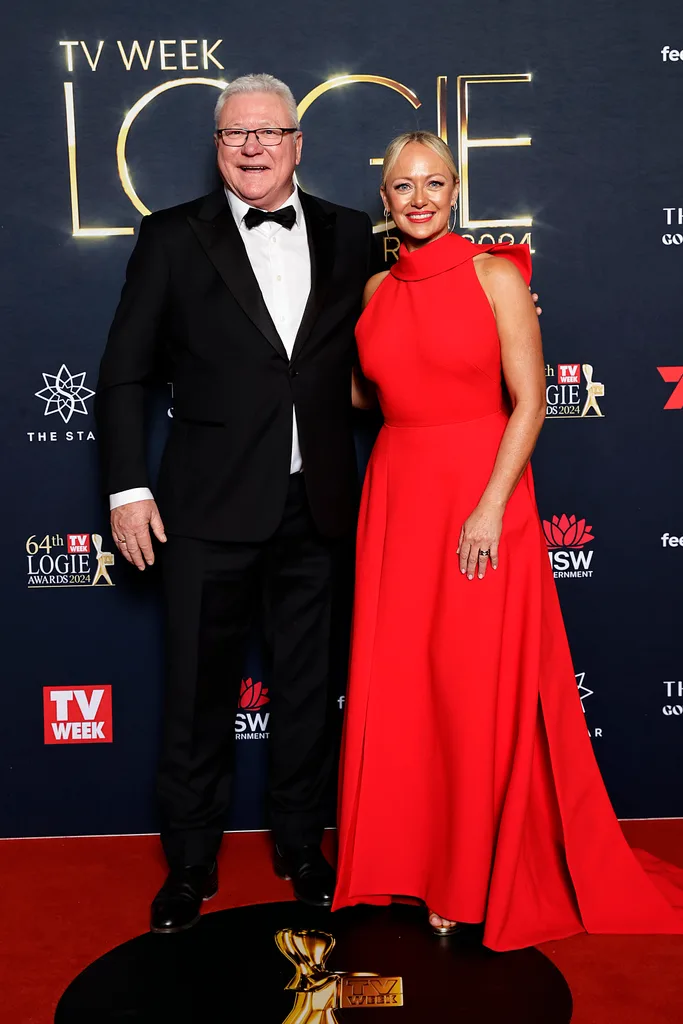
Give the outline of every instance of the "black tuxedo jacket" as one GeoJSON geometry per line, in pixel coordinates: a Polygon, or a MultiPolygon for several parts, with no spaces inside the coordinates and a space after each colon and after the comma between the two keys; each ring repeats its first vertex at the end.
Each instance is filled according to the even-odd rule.
{"type": "Polygon", "coordinates": [[[353,527],[358,485],[350,402],[351,371],[356,355],[354,335],[364,285],[371,272],[372,228],[367,215],[300,193],[311,255],[312,287],[290,360],[266,307],[223,190],[143,219],[101,365],[95,406],[106,493],[149,485],[144,424],[145,387],[162,359],[174,385],[174,417],[162,461],[156,496],[167,532],[218,541],[262,541],[273,533],[281,520],[288,486],[292,435],[292,407],[295,403],[306,486],[314,522],[323,535],[338,537],[353,527]]]}

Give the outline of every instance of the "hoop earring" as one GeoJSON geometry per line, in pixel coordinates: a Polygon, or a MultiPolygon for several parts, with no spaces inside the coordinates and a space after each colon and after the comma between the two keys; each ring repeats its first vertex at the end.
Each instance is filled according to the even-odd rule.
{"type": "Polygon", "coordinates": [[[389,235],[389,229],[388,225],[389,217],[389,211],[388,207],[384,207],[385,217],[385,230],[388,237],[389,235]]]}
{"type": "Polygon", "coordinates": [[[453,217],[453,221],[452,226],[450,222],[451,219],[449,214],[449,222],[448,229],[450,233],[454,232],[456,227],[457,221],[457,207],[458,203],[456,199],[456,202],[452,205],[451,210],[453,217]]]}

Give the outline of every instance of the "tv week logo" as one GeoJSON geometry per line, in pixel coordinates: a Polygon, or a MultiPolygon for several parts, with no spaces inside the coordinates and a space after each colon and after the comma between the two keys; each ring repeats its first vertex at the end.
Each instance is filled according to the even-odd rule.
{"type": "Polygon", "coordinates": [[[569,517],[564,513],[562,516],[553,516],[551,520],[543,520],[543,527],[551,565],[555,578],[587,578],[593,575],[592,565],[593,551],[583,551],[584,546],[595,539],[591,533],[592,527],[583,519],[577,520],[575,514],[569,517]]]}
{"type": "Polygon", "coordinates": [[[580,364],[558,364],[558,384],[562,385],[575,384],[580,384],[581,380],[581,371],[580,364]]]}
{"type": "Polygon", "coordinates": [[[90,554],[90,534],[67,534],[67,554],[90,554]]]}
{"type": "Polygon", "coordinates": [[[99,743],[111,743],[113,739],[111,685],[106,686],[77,688],[67,687],[44,687],[44,736],[45,744],[99,743]]]}

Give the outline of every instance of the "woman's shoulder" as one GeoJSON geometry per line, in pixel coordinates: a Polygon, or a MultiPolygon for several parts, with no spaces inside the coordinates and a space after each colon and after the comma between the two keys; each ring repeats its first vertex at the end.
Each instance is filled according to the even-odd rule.
{"type": "Polygon", "coordinates": [[[476,266],[480,276],[490,277],[494,279],[505,280],[511,276],[520,276],[514,264],[508,259],[501,255],[488,252],[478,253],[473,256],[473,261],[476,266]]]}
{"type": "Polygon", "coordinates": [[[476,253],[472,258],[478,267],[480,267],[482,273],[508,274],[514,271],[515,265],[501,253],[476,253]]]}
{"type": "Polygon", "coordinates": [[[489,253],[482,253],[474,256],[473,261],[475,271],[481,285],[491,301],[504,301],[506,297],[511,298],[522,292],[528,293],[527,285],[522,274],[522,269],[509,259],[502,256],[489,253]]]}
{"type": "Polygon", "coordinates": [[[383,281],[384,281],[390,272],[389,270],[377,273],[370,277],[365,286],[363,294],[363,306],[366,306],[383,281]]]}
{"type": "Polygon", "coordinates": [[[513,283],[521,278],[528,286],[530,282],[532,270],[530,250],[526,244],[496,244],[474,254],[473,261],[480,279],[485,278],[493,283],[513,283]]]}

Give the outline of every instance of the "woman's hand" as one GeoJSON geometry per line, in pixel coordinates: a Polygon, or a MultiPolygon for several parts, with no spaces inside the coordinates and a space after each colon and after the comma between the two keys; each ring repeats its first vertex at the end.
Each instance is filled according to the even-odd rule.
{"type": "Polygon", "coordinates": [[[503,509],[497,505],[481,502],[467,519],[461,531],[458,549],[460,571],[466,574],[471,581],[477,573],[479,580],[484,577],[489,559],[494,570],[498,567],[498,550],[503,522],[503,509]]]}

